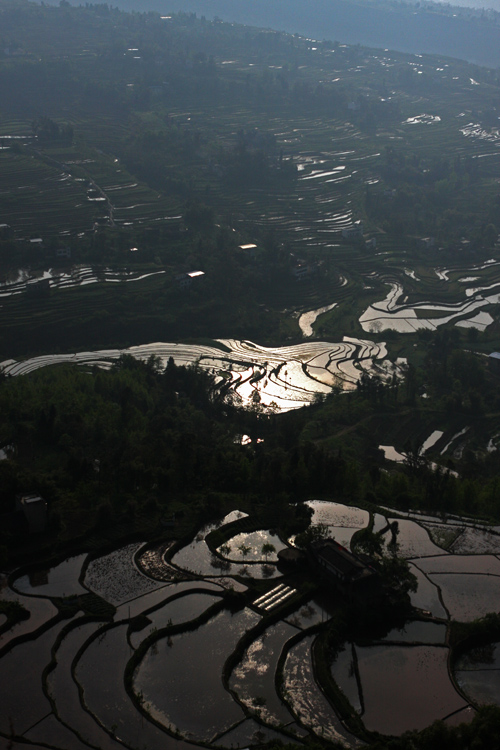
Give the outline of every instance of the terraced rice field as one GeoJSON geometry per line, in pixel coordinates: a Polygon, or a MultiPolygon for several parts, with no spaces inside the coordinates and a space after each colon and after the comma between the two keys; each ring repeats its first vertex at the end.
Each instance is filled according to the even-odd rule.
{"type": "MultiPolygon", "coordinates": [[[[22,138],[29,144],[28,153],[15,153],[9,150],[0,152],[0,194],[2,198],[2,221],[9,225],[17,237],[29,239],[34,233],[46,240],[52,237],[62,238],[93,232],[96,223],[121,226],[165,223],[179,223],[181,204],[174,199],[163,196],[132,177],[116,158],[93,150],[74,147],[58,148],[40,151],[30,135],[22,138]]],[[[15,131],[15,124],[9,121],[2,124],[2,130],[15,131]]],[[[0,133],[0,142],[7,142],[6,137],[0,133]]],[[[28,130],[24,123],[24,134],[28,130]]]]}
{"type": "MultiPolygon", "coordinates": [[[[124,353],[128,353],[145,361],[152,355],[160,357],[164,367],[172,356],[177,365],[190,365],[196,363],[200,366],[220,375],[220,385],[230,389],[234,397],[240,402],[247,405],[257,405],[277,411],[298,408],[314,401],[318,394],[329,393],[334,386],[345,390],[354,388],[363,371],[369,371],[374,365],[374,360],[383,360],[386,355],[386,348],[369,341],[345,338],[343,342],[335,345],[318,342],[305,343],[293,347],[269,348],[259,346],[251,342],[228,339],[219,340],[220,348],[205,346],[174,344],[153,344],[121,350],[109,350],[66,355],[43,356],[20,362],[4,361],[0,366],[4,373],[10,375],[21,375],[45,366],[63,363],[94,365],[107,367],[124,353]]],[[[387,374],[392,373],[393,367],[389,366],[387,374]]]]}
{"type": "MultiPolygon", "coordinates": [[[[399,302],[404,296],[404,282],[388,283],[391,287],[385,299],[371,305],[362,315],[359,320],[364,331],[371,332],[382,332],[386,330],[393,330],[399,333],[413,333],[418,330],[425,329],[435,330],[440,326],[455,321],[455,325],[467,328],[474,327],[482,331],[495,320],[485,308],[500,304],[500,277],[499,273],[500,263],[491,258],[482,264],[459,268],[437,269],[436,274],[440,280],[451,284],[461,292],[461,301],[438,304],[434,302],[399,302]]],[[[408,277],[410,273],[406,268],[405,272],[408,277]]]]}
{"type": "MultiPolygon", "coordinates": [[[[267,590],[234,616],[220,606],[227,586],[245,592],[240,565],[193,574],[193,560],[207,557],[205,538],[210,531],[244,516],[236,511],[201,531],[192,543],[175,554],[171,564],[169,551],[162,548],[150,576],[144,574],[154,549],[135,543],[91,560],[85,554],[62,562],[48,570],[13,576],[9,587],[4,580],[0,598],[21,601],[31,617],[0,636],[0,659],[2,714],[0,737],[13,736],[36,747],[37,743],[58,750],[135,748],[140,740],[153,748],[176,747],[180,737],[228,748],[236,737],[250,744],[275,737],[285,741],[312,733],[342,742],[347,747],[358,747],[361,743],[346,729],[318,686],[312,654],[316,635],[310,629],[328,620],[330,602],[301,604],[284,619],[262,628],[261,623],[275,601],[290,602],[297,593],[279,579],[268,582],[267,590]],[[104,622],[77,614],[70,620],[59,619],[52,597],[72,597],[90,589],[117,607],[112,621],[104,622]],[[224,665],[243,636],[247,640],[225,682],[220,680],[224,665]],[[126,691],[123,676],[134,653],[140,654],[131,689],[126,691]],[[162,569],[176,571],[176,581],[166,582],[162,569]],[[193,631],[189,623],[201,617],[193,631]],[[282,663],[283,677],[275,679],[282,663]]],[[[499,599],[493,590],[500,580],[500,554],[450,554],[430,543],[423,545],[429,527],[447,526],[437,518],[412,515],[405,524],[400,518],[399,551],[409,559],[418,577],[418,591],[412,596],[415,607],[431,611],[434,619],[415,619],[371,645],[346,644],[332,664],[332,675],[367,728],[390,734],[423,727],[438,717],[450,722],[472,718],[476,698],[490,700],[498,671],[493,660],[483,664],[474,656],[457,664],[457,680],[469,699],[457,692],[447,672],[446,625],[454,616],[470,619],[486,612],[478,593],[491,603],[499,599]]],[[[336,503],[314,502],[314,523],[326,522],[339,529],[363,528],[370,521],[367,512],[336,503]]],[[[498,529],[474,528],[477,538],[498,537],[498,529]]],[[[381,529],[391,517],[389,509],[375,519],[381,529]]],[[[244,579],[250,584],[259,566],[249,565],[244,579]]],[[[465,519],[452,519],[462,533],[471,528],[465,519]]]]}

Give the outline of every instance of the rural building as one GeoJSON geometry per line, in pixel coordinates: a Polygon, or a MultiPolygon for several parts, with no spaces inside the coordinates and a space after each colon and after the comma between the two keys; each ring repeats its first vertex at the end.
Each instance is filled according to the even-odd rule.
{"type": "Polygon", "coordinates": [[[255,259],[256,252],[257,246],[256,244],[251,243],[249,244],[245,244],[239,245],[239,249],[248,257],[252,259],[255,259]]]}
{"type": "Polygon", "coordinates": [[[488,365],[491,372],[495,374],[500,375],[500,352],[494,352],[489,355],[488,360],[488,365]]]}
{"type": "Polygon", "coordinates": [[[349,227],[344,228],[342,231],[342,237],[349,240],[357,238],[362,237],[364,227],[362,222],[359,220],[349,227]]]}
{"type": "Polygon", "coordinates": [[[421,249],[427,250],[433,248],[435,244],[435,238],[433,237],[424,237],[426,238],[421,238],[419,242],[421,249]]]}
{"type": "Polygon", "coordinates": [[[332,539],[327,539],[314,543],[311,548],[311,551],[315,561],[342,589],[351,590],[370,579],[372,579],[375,573],[373,569],[366,565],[355,555],[332,539]]]}
{"type": "Polygon", "coordinates": [[[47,503],[40,495],[32,494],[27,495],[21,495],[16,498],[16,511],[22,512],[28,524],[29,533],[39,533],[45,530],[47,522],[47,503]]]}
{"type": "Polygon", "coordinates": [[[181,289],[185,289],[189,288],[192,284],[194,280],[198,280],[206,275],[201,271],[192,271],[194,272],[184,273],[179,274],[174,278],[181,289]]]}
{"type": "Polygon", "coordinates": [[[71,256],[71,248],[67,246],[63,246],[65,247],[60,247],[55,250],[55,253],[56,257],[61,258],[70,258],[71,256]]]}
{"type": "Polygon", "coordinates": [[[292,268],[291,272],[297,281],[301,281],[305,279],[310,277],[317,272],[318,268],[317,264],[311,264],[303,260],[298,260],[292,268]]]}

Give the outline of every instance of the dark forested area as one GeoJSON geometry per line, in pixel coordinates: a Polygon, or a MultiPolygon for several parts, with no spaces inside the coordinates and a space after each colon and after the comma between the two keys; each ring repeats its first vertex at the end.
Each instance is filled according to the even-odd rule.
{"type": "MultiPolygon", "coordinates": [[[[3,378],[0,387],[0,444],[12,446],[8,460],[0,461],[2,514],[12,513],[17,493],[40,492],[49,504],[51,540],[56,546],[98,531],[104,538],[118,527],[130,533],[146,519],[155,526],[161,518],[180,511],[188,530],[236,503],[252,509],[288,533],[295,523],[307,522],[308,516],[282,514],[285,509],[312,497],[328,497],[368,507],[380,505],[474,515],[498,521],[498,464],[492,457],[482,462],[469,450],[460,465],[461,479],[440,468],[433,468],[409,443],[406,465],[389,472],[383,469],[383,458],[377,444],[377,430],[393,421],[415,427],[420,412],[410,407],[404,385],[397,391],[365,378],[351,395],[334,395],[307,408],[280,415],[264,414],[258,405],[250,409],[233,406],[223,396],[212,375],[200,369],[177,367],[171,359],[164,370],[155,357],[143,363],[125,355],[108,371],[88,371],[69,366],[58,366],[16,378],[3,378]]],[[[5,526],[3,534],[4,553],[15,552],[20,536],[5,526]]]]}

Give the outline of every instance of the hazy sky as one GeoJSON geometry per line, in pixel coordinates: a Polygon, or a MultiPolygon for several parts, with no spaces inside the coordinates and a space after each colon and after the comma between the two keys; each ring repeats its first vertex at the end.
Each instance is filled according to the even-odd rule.
{"type": "MultiPolygon", "coordinates": [[[[446,0],[433,0],[436,2],[442,2],[446,4],[459,6],[463,7],[484,8],[491,8],[499,12],[500,12],[500,0],[454,0],[451,2],[446,2],[446,0]]],[[[418,0],[407,0],[407,2],[418,2],[418,0]]]]}

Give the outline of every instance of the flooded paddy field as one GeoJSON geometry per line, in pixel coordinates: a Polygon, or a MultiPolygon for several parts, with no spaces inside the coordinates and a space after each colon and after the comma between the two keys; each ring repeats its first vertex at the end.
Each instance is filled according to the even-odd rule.
{"type": "Polygon", "coordinates": [[[412,729],[421,729],[438,719],[443,719],[466,706],[467,702],[457,693],[451,682],[447,668],[448,649],[444,647],[424,646],[388,646],[356,647],[357,661],[363,692],[364,705],[363,722],[367,728],[384,733],[399,734],[412,729]]]}
{"type": "MultiPolygon", "coordinates": [[[[83,689],[83,704],[95,719],[109,732],[130,747],[136,747],[141,743],[158,750],[165,746],[165,734],[151,723],[145,722],[131,700],[125,689],[123,676],[126,664],[130,657],[130,648],[126,638],[127,624],[121,624],[104,631],[87,646],[74,667],[74,674],[77,684],[83,689]],[[100,665],[99,673],[95,668],[96,663],[100,665]]],[[[176,742],[170,739],[169,744],[176,742]]]]}
{"type": "Polygon", "coordinates": [[[142,543],[135,543],[90,561],[85,571],[84,584],[90,591],[94,591],[112,604],[117,605],[130,600],[161,586],[161,584],[148,578],[141,573],[133,562],[134,556],[143,545],[142,543]]]}
{"type": "Polygon", "coordinates": [[[283,671],[284,684],[283,689],[287,702],[303,724],[320,736],[332,741],[337,741],[353,749],[362,745],[345,727],[333,711],[331,706],[315,681],[311,652],[314,636],[307,636],[288,651],[283,671]]]}
{"type": "Polygon", "coordinates": [[[456,679],[462,691],[473,700],[480,704],[493,704],[500,705],[500,643],[491,643],[468,651],[456,662],[454,670],[456,679]]]}
{"type": "MultiPolygon", "coordinates": [[[[252,594],[244,607],[233,613],[222,602],[228,587],[245,597],[254,584],[265,585],[261,564],[229,562],[229,570],[208,565],[212,554],[205,540],[211,531],[233,522],[245,520],[245,514],[236,510],[201,530],[194,541],[173,555],[178,581],[156,581],[138,570],[135,558],[144,554],[142,544],[128,545],[89,560],[82,554],[35,573],[13,576],[11,583],[25,594],[4,586],[2,598],[18,599],[31,607],[31,630],[13,630],[3,634],[0,666],[4,715],[0,737],[14,732],[19,739],[56,748],[117,750],[119,745],[132,749],[141,743],[158,750],[178,745],[175,733],[193,742],[207,741],[220,747],[316,734],[357,748],[362,743],[345,727],[319,684],[312,651],[316,635],[342,607],[342,599],[325,593],[291,606],[286,616],[265,627],[266,609],[257,610],[260,594],[252,594]],[[52,599],[91,589],[116,609],[113,621],[91,620],[79,613],[70,620],[59,620],[52,599]],[[206,572],[193,579],[194,560],[207,562],[206,572]],[[125,675],[134,653],[138,657],[127,689],[125,675]],[[30,640],[18,639],[22,633],[31,634],[30,640]],[[237,646],[244,635],[247,639],[243,648],[237,646]]],[[[445,525],[436,517],[398,519],[402,548],[417,579],[417,591],[411,594],[412,604],[421,612],[371,644],[341,643],[331,666],[331,675],[366,729],[391,734],[424,727],[439,717],[449,723],[471,719],[478,703],[494,701],[498,685],[498,644],[462,656],[454,667],[454,678],[466,698],[456,690],[448,670],[447,626],[451,620],[471,621],[491,610],[492,603],[499,600],[500,563],[497,555],[449,554],[432,544],[422,524],[445,525]]],[[[313,523],[325,523],[329,530],[347,534],[369,526],[370,514],[365,510],[336,502],[312,501],[313,523]]],[[[251,532],[241,537],[258,558],[264,544],[279,542],[264,529],[253,540],[251,532]]],[[[394,516],[387,508],[373,519],[380,532],[394,516]]],[[[267,584],[268,592],[280,584],[281,574],[270,559],[267,564],[278,581],[267,584]]],[[[474,531],[488,537],[488,527],[474,531]]]]}
{"type": "Polygon", "coordinates": [[[72,729],[85,743],[108,750],[116,750],[120,745],[108,735],[105,731],[84,708],[80,700],[78,686],[73,677],[71,667],[73,659],[80,649],[100,628],[101,624],[97,622],[82,623],[77,619],[72,630],[68,631],[55,652],[56,665],[48,674],[46,682],[48,693],[57,707],[57,714],[61,722],[72,729]]]}
{"type": "Polygon", "coordinates": [[[65,271],[51,269],[38,273],[32,272],[28,269],[20,269],[12,280],[0,283],[0,298],[4,299],[13,296],[23,294],[39,282],[48,282],[50,289],[67,289],[99,283],[124,283],[137,282],[150,277],[164,274],[163,270],[146,272],[123,271],[89,266],[74,266],[65,271]]]}
{"type": "Polygon", "coordinates": [[[242,720],[246,716],[222,685],[220,675],[225,661],[243,634],[258,622],[259,616],[249,609],[233,615],[224,611],[198,630],[168,639],[161,639],[148,650],[135,675],[134,688],[149,705],[150,714],[163,724],[189,738],[205,741],[211,741],[216,735],[242,720]]]}
{"type": "Polygon", "coordinates": [[[275,726],[292,724],[294,718],[276,692],[276,667],[283,648],[287,640],[298,632],[296,627],[280,622],[266,630],[263,634],[254,640],[233,672],[229,682],[230,689],[235,692],[238,698],[250,712],[256,714],[270,724],[275,726]]]}
{"type": "Polygon", "coordinates": [[[13,581],[12,588],[20,593],[41,597],[65,597],[88,592],[79,582],[82,566],[88,554],[82,554],[65,560],[58,565],[46,570],[38,569],[29,574],[21,576],[13,581]]]}
{"type": "Polygon", "coordinates": [[[65,148],[53,149],[50,164],[38,153],[23,154],[0,150],[0,192],[10,194],[4,205],[3,218],[18,235],[29,234],[34,214],[43,216],[44,237],[61,237],[92,232],[96,221],[104,221],[110,225],[142,224],[160,220],[164,215],[167,220],[179,214],[179,203],[161,195],[133,179],[123,166],[101,152],[90,150],[89,158],[82,158],[82,153],[78,146],[69,146],[65,148]]]}
{"type": "MultiPolygon", "coordinates": [[[[274,348],[262,347],[252,342],[222,339],[214,343],[213,347],[196,345],[159,343],[129,348],[125,350],[106,350],[74,354],[37,357],[23,362],[6,361],[0,364],[1,371],[7,375],[21,375],[46,366],[63,363],[109,367],[112,362],[124,354],[129,354],[141,360],[147,360],[151,355],[158,356],[165,367],[171,356],[178,365],[197,365],[221,376],[219,383],[230,387],[237,401],[248,406],[257,398],[261,406],[273,411],[286,411],[312,403],[319,394],[328,394],[334,386],[347,390],[353,389],[362,373],[370,370],[375,360],[383,361],[387,355],[386,347],[370,341],[344,337],[344,341],[337,344],[328,344],[314,341],[294,346],[274,348]]],[[[398,370],[390,365],[386,377],[391,377],[398,370]]]]}
{"type": "Polygon", "coordinates": [[[261,530],[248,533],[240,533],[228,540],[225,546],[219,548],[218,552],[228,559],[239,562],[277,562],[277,553],[286,546],[279,538],[276,534],[273,534],[268,531],[261,530]],[[266,555],[266,544],[269,551],[266,555]],[[274,550],[270,549],[272,546],[274,550]]]}

